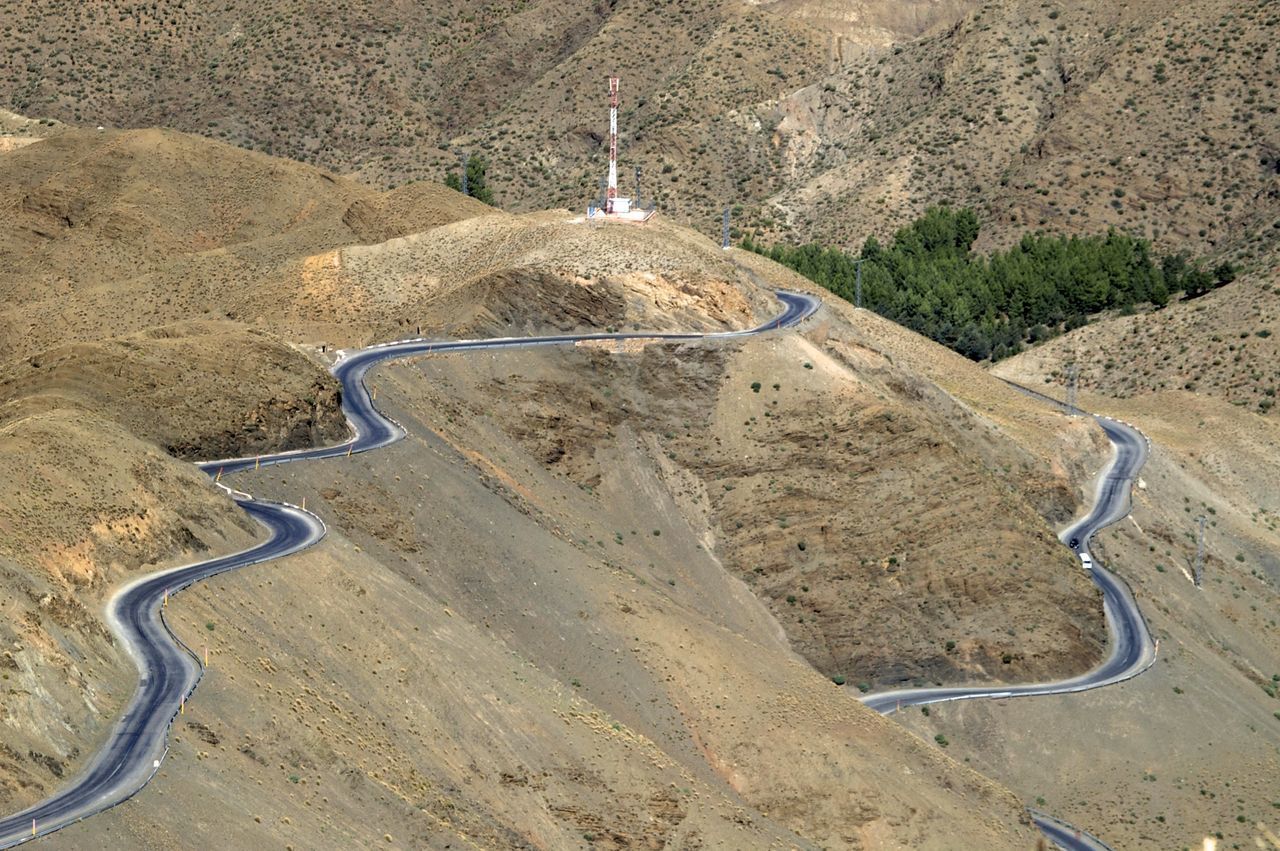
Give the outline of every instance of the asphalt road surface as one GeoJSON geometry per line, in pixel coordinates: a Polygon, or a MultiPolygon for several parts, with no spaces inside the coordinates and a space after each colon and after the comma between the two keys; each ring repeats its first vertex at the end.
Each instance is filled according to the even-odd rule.
{"type": "MultiPolygon", "coordinates": [[[[66,788],[22,812],[0,819],[0,848],[7,848],[67,826],[129,799],[149,782],[165,757],[170,725],[204,673],[197,654],[177,640],[164,621],[163,609],[169,595],[210,576],[291,554],[319,542],[326,530],[318,517],[295,506],[256,500],[247,494],[227,489],[236,502],[268,530],[268,540],[240,553],[144,576],[119,590],[108,603],[107,618],[113,632],[134,659],[141,676],[137,690],[103,748],[66,788]]],[[[198,465],[212,476],[301,460],[338,457],[376,449],[402,439],[405,430],[376,410],[364,380],[370,368],[384,361],[430,353],[574,344],[581,341],[641,339],[690,340],[733,339],[794,326],[815,313],[821,302],[812,295],[777,291],[785,310],[774,319],[753,329],[732,332],[596,334],[458,341],[407,340],[343,353],[331,369],[342,385],[342,403],[354,436],[343,444],[265,456],[207,462],[198,465]]],[[[912,689],[867,696],[862,702],[885,714],[906,706],[951,700],[1056,694],[1096,688],[1136,676],[1154,661],[1154,646],[1130,591],[1113,575],[1099,567],[1093,570],[1094,581],[1102,587],[1107,621],[1112,633],[1111,651],[1102,665],[1082,676],[1050,684],[1003,687],[912,689]]],[[[1064,540],[1078,538],[1083,553],[1093,532],[1127,515],[1129,487],[1146,457],[1147,442],[1136,430],[1116,422],[1098,418],[1116,448],[1116,457],[1101,482],[1093,510],[1061,535],[1064,540]]],[[[1034,820],[1051,840],[1069,851],[1096,851],[1107,846],[1046,814],[1031,813],[1034,820]]]]}
{"type": "Polygon", "coordinates": [[[379,345],[351,352],[342,352],[331,370],[342,386],[342,403],[354,436],[343,444],[266,456],[206,462],[200,465],[205,472],[227,474],[256,467],[302,460],[335,457],[367,451],[394,443],[404,436],[403,428],[376,410],[364,382],[365,377],[371,368],[385,361],[418,355],[460,351],[528,348],[539,346],[571,345],[586,341],[618,341],[632,339],[687,341],[730,339],[753,336],[767,331],[792,327],[814,313],[822,303],[815,296],[778,290],[775,295],[783,303],[784,311],[768,322],[748,330],[710,333],[637,333],[563,335],[529,338],[501,338],[484,340],[438,341],[415,339],[379,345]]]}
{"type": "MultiPolygon", "coordinates": [[[[261,501],[223,486],[242,508],[269,530],[268,540],[240,553],[144,576],[116,592],[107,605],[107,623],[137,664],[140,678],[137,690],[100,752],[72,782],[54,795],[19,813],[0,819],[0,848],[7,848],[47,834],[127,800],[143,788],[154,775],[167,752],[169,728],[204,673],[197,653],[181,644],[162,619],[168,596],[198,581],[220,573],[288,555],[317,543],[326,532],[320,518],[295,506],[261,501]]],[[[300,460],[335,457],[376,449],[403,438],[403,428],[377,412],[363,380],[371,367],[388,360],[438,352],[571,345],[581,341],[641,339],[690,340],[734,339],[794,326],[814,313],[822,302],[812,295],[777,291],[784,312],[763,325],[743,331],[708,333],[646,333],[559,335],[545,337],[439,342],[420,339],[382,345],[343,354],[331,369],[343,387],[343,407],[355,436],[341,445],[266,456],[201,463],[200,468],[216,478],[241,470],[300,460]]]]}
{"type": "MultiPolygon", "coordinates": [[[[1108,655],[1101,664],[1084,674],[1057,682],[1011,686],[916,688],[882,692],[861,697],[863,703],[885,714],[910,706],[978,698],[1005,698],[1081,692],[1130,679],[1148,668],[1155,660],[1155,647],[1143,617],[1128,587],[1117,577],[1095,562],[1091,577],[1103,593],[1105,615],[1111,637],[1108,655]]],[[[1100,479],[1095,503],[1088,514],[1060,534],[1062,541],[1078,540],[1077,553],[1088,554],[1088,541],[1098,530],[1127,516],[1130,505],[1130,489],[1147,456],[1147,440],[1133,428],[1113,420],[1099,417],[1097,421],[1112,441],[1115,453],[1112,463],[1100,479]]]]}
{"type": "Polygon", "coordinates": [[[134,659],[141,675],[137,690],[101,750],[71,784],[35,806],[0,820],[0,847],[8,847],[79,821],[130,798],[150,780],[166,753],[169,726],[203,674],[198,657],[176,639],[163,619],[163,608],[168,596],[192,584],[223,572],[277,558],[309,546],[322,538],[326,530],[318,517],[291,506],[257,501],[240,494],[236,501],[269,531],[267,540],[245,551],[200,563],[154,573],[136,580],[115,593],[107,605],[107,619],[114,635],[134,659]]]}
{"type": "MultiPolygon", "coordinates": [[[[997,699],[1082,692],[1131,679],[1149,668],[1156,658],[1156,648],[1145,621],[1128,586],[1094,560],[1090,574],[1103,593],[1105,616],[1110,635],[1108,656],[1099,665],[1085,674],[1055,682],[1009,686],[917,688],[881,692],[862,697],[863,703],[885,715],[910,706],[970,699],[997,699]]],[[[1113,443],[1114,458],[1099,480],[1093,508],[1058,536],[1065,542],[1077,541],[1073,551],[1088,556],[1090,539],[1100,529],[1126,517],[1131,507],[1130,491],[1145,461],[1149,449],[1146,438],[1132,426],[1100,416],[1096,420],[1113,443]]],[[[1096,838],[1045,814],[1032,813],[1034,821],[1056,845],[1069,851],[1095,851],[1109,847],[1096,838]]]]}

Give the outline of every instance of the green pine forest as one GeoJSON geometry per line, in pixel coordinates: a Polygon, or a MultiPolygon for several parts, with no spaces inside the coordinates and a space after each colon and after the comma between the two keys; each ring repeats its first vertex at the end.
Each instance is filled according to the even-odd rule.
{"type": "MultiPolygon", "coordinates": [[[[495,200],[486,180],[488,163],[484,158],[477,155],[472,155],[466,159],[465,166],[468,185],[467,194],[488,205],[495,206],[495,200]]],[[[445,185],[456,191],[462,191],[462,182],[459,172],[453,171],[446,174],[445,185]]]]}
{"type": "Polygon", "coordinates": [[[1210,271],[1183,255],[1153,256],[1149,242],[1114,230],[1100,236],[1065,236],[1031,232],[1011,248],[982,257],[971,250],[979,231],[979,218],[970,208],[933,207],[911,225],[898,231],[887,247],[870,236],[857,256],[817,244],[760,246],[747,235],[742,246],[783,264],[850,302],[855,302],[856,263],[862,259],[863,305],[974,360],[997,360],[1020,352],[1025,346],[1087,324],[1089,316],[1106,311],[1164,307],[1177,292],[1192,298],[1233,280],[1234,268],[1225,263],[1210,271]]]}

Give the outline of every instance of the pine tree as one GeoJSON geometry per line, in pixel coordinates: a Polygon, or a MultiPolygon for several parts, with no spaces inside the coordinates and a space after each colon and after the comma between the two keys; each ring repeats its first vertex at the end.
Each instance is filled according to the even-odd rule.
{"type": "MultiPolygon", "coordinates": [[[[929,209],[914,223],[898,231],[887,248],[870,236],[861,247],[864,305],[975,360],[997,359],[1021,352],[1026,342],[1037,343],[1086,324],[1088,315],[1111,309],[1129,310],[1141,304],[1164,307],[1173,292],[1184,291],[1190,298],[1234,280],[1235,269],[1225,262],[1210,271],[1189,263],[1185,255],[1169,255],[1157,263],[1147,242],[1113,229],[1101,237],[1068,237],[1029,232],[1012,248],[983,257],[971,253],[980,228],[974,211],[941,206],[929,209]]],[[[742,245],[797,271],[850,302],[855,299],[857,273],[853,255],[817,244],[763,246],[748,238],[742,245]]]]}
{"type": "MultiPolygon", "coordinates": [[[[487,186],[486,182],[487,162],[478,155],[471,155],[468,159],[466,165],[466,172],[468,184],[468,194],[480,201],[491,206],[496,206],[492,192],[487,186]]],[[[445,179],[445,186],[461,192],[461,181],[458,172],[449,172],[445,179]]]]}

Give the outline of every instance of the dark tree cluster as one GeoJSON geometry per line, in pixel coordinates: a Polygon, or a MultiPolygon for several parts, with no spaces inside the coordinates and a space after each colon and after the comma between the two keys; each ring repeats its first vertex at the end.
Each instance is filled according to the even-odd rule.
{"type": "MultiPolygon", "coordinates": [[[[467,194],[490,206],[496,206],[493,194],[486,181],[488,163],[484,158],[478,155],[472,155],[466,160],[467,194]]],[[[462,191],[462,183],[458,171],[450,171],[445,178],[445,185],[456,191],[462,191]]]]}
{"type": "Polygon", "coordinates": [[[1025,235],[1016,246],[981,257],[971,250],[980,226],[974,211],[941,206],[929,209],[922,218],[896,233],[891,244],[883,247],[873,236],[865,241],[859,256],[817,244],[760,246],[747,236],[742,247],[764,255],[796,271],[852,303],[855,299],[856,264],[862,260],[863,305],[974,360],[998,359],[1020,352],[1026,344],[1039,342],[1086,324],[1089,316],[1108,310],[1132,310],[1140,306],[1164,307],[1175,292],[1191,298],[1234,280],[1234,269],[1226,263],[1210,272],[1179,254],[1156,259],[1147,241],[1112,230],[1100,236],[1025,235]]]}

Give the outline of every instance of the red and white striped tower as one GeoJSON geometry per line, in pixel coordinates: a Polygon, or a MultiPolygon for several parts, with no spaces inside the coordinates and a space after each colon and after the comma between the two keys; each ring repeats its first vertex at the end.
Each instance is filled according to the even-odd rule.
{"type": "Polygon", "coordinates": [[[610,105],[610,143],[608,179],[606,193],[606,213],[611,214],[615,213],[615,201],[617,193],[617,113],[619,98],[619,77],[609,77],[610,105]]]}

